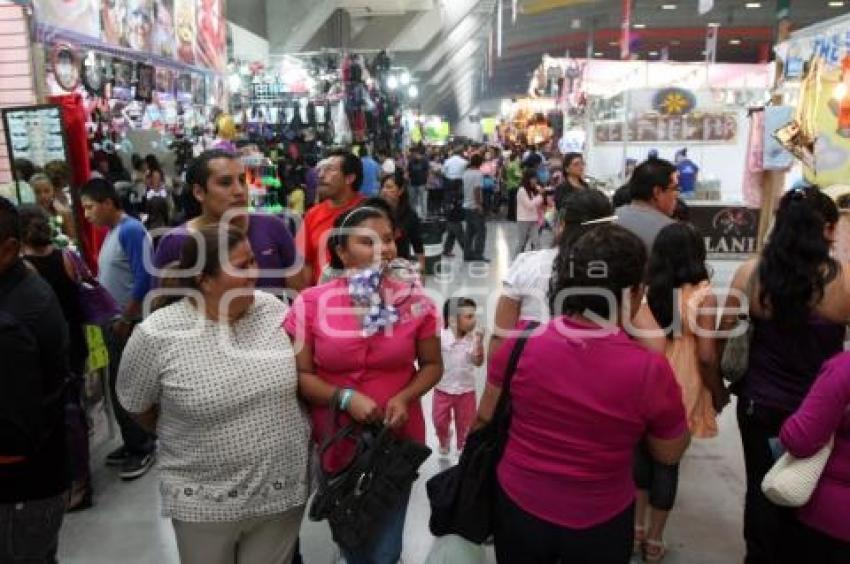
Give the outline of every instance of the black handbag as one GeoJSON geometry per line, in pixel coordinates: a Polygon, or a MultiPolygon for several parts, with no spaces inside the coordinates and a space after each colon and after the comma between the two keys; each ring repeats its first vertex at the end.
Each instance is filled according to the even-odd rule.
{"type": "Polygon", "coordinates": [[[382,425],[361,427],[355,424],[348,424],[324,440],[320,450],[320,459],[334,445],[343,440],[354,439],[356,443],[354,458],[345,469],[335,474],[328,474],[320,469],[318,490],[309,508],[309,518],[314,521],[328,520],[334,541],[342,548],[352,549],[368,544],[382,528],[388,515],[408,493],[411,486],[418,477],[418,469],[431,453],[431,448],[410,440],[398,438],[390,428],[382,425]]]}
{"type": "Polygon", "coordinates": [[[502,391],[490,423],[468,435],[458,464],[432,477],[426,484],[427,493],[431,507],[429,527],[435,537],[454,533],[474,543],[483,543],[492,535],[494,526],[494,506],[497,488],[496,468],[504,450],[510,425],[511,412],[510,386],[522,352],[529,337],[539,323],[533,322],[528,324],[514,345],[506,369],[502,391]]]}

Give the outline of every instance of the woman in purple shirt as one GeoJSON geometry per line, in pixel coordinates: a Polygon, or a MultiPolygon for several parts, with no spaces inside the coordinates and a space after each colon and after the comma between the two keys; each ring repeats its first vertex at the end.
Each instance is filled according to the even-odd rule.
{"type": "MultiPolygon", "coordinates": [[[[635,447],[644,440],[652,457],[664,464],[677,464],[690,439],[680,389],[666,357],[636,342],[623,330],[638,310],[644,293],[643,278],[646,261],[646,248],[635,235],[616,225],[603,225],[590,230],[555,260],[551,291],[553,310],[558,316],[539,328],[527,343],[511,383],[511,421],[507,445],[497,468],[498,486],[494,536],[498,564],[554,564],[558,562],[592,562],[596,564],[628,564],[633,550],[635,487],[632,470],[635,447]]],[[[492,358],[478,416],[478,426],[490,420],[504,382],[505,368],[516,339],[508,339],[492,358]]]]}
{"type": "Polygon", "coordinates": [[[772,504],[761,491],[761,483],[776,459],[772,446],[787,418],[799,408],[826,360],[842,352],[846,325],[850,317],[850,267],[830,257],[839,213],[835,203],[814,186],[787,192],[781,200],[770,239],[759,257],[742,265],[733,277],[732,288],[748,299],[742,307],[738,298],[730,294],[722,328],[733,326],[739,312],[749,313],[754,328],[749,352],[748,371],[731,389],[738,396],[737,415],[743,447],[747,484],[744,513],[744,533],[747,551],[745,564],[770,564],[800,561],[787,558],[794,552],[800,526],[792,511],[772,504]]]}
{"type": "Polygon", "coordinates": [[[803,402],[799,410],[786,421],[781,430],[780,440],[792,455],[798,458],[809,458],[822,448],[834,434],[834,448],[816,489],[808,504],[798,510],[798,519],[802,523],[800,540],[797,544],[797,552],[793,557],[794,562],[816,562],[820,564],[842,564],[850,562],[850,461],[850,353],[844,352],[825,363],[811,390],[803,402]]]}

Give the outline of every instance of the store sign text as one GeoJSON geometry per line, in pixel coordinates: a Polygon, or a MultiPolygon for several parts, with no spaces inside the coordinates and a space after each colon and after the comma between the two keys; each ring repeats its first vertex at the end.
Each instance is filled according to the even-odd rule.
{"type": "Polygon", "coordinates": [[[602,123],[596,126],[595,139],[597,143],[619,143],[627,141],[635,143],[692,142],[734,143],[737,137],[738,121],[736,113],[729,113],[711,114],[692,114],[681,116],[663,116],[654,114],[641,116],[628,122],[628,138],[626,138],[625,124],[621,122],[602,123]]]}

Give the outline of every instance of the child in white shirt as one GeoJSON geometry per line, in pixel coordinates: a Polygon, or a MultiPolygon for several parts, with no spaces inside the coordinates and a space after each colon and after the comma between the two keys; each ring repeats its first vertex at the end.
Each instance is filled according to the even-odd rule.
{"type": "Polygon", "coordinates": [[[450,449],[451,432],[450,427],[453,418],[456,432],[456,442],[458,453],[464,448],[466,437],[475,419],[476,409],[475,383],[474,379],[475,367],[480,367],[484,360],[483,333],[476,330],[476,303],[470,298],[453,298],[446,301],[443,308],[444,328],[441,333],[441,347],[444,370],[442,379],[434,389],[432,416],[439,442],[441,456],[448,456],[450,449]]]}

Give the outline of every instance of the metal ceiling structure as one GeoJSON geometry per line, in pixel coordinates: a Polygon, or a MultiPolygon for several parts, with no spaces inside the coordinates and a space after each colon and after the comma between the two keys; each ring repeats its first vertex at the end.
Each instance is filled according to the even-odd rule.
{"type": "MultiPolygon", "coordinates": [[[[513,96],[526,92],[530,75],[544,54],[618,59],[623,0],[517,0],[518,15],[514,23],[511,0],[327,0],[229,0],[228,19],[270,40],[272,55],[330,48],[346,48],[354,50],[387,50],[395,63],[409,68],[418,80],[422,110],[456,119],[470,113],[481,99],[513,96]],[[495,55],[498,5],[502,7],[502,56],[495,55]]],[[[776,21],[777,0],[715,0],[713,9],[701,17],[698,12],[698,0],[632,0],[632,49],[640,59],[656,59],[668,52],[670,60],[702,61],[707,25],[719,24],[718,62],[756,62],[769,60],[776,21]]],[[[790,17],[794,27],[801,27],[850,12],[850,0],[791,0],[790,17]]]]}

